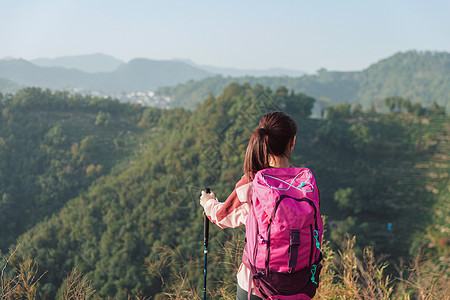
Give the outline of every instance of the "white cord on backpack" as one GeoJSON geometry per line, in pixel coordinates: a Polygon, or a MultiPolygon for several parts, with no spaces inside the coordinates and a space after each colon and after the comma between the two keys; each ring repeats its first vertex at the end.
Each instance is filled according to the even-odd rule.
{"type": "Polygon", "coordinates": [[[263,178],[264,182],[269,188],[282,191],[286,191],[290,189],[291,187],[295,188],[304,192],[313,192],[314,188],[312,184],[308,182],[311,177],[311,173],[307,170],[304,170],[298,174],[292,179],[291,183],[289,183],[283,180],[270,175],[263,175],[263,178]],[[268,177],[279,181],[284,183],[288,185],[289,186],[285,189],[274,187],[268,184],[265,178],[266,177],[268,177]],[[305,172],[307,172],[308,176],[308,178],[298,186],[294,186],[293,183],[297,178],[300,175],[305,172]],[[302,189],[305,185],[309,185],[311,188],[311,190],[308,190],[302,189]]]}

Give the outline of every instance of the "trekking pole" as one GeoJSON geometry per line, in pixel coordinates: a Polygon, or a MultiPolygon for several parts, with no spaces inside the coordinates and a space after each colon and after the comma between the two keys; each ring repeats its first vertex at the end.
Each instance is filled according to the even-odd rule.
{"type": "MultiPolygon", "coordinates": [[[[208,250],[209,230],[209,220],[204,210],[203,214],[204,216],[204,271],[204,277],[203,296],[203,300],[206,300],[206,290],[207,270],[207,258],[208,250]]],[[[205,188],[205,192],[208,194],[211,192],[210,188],[205,188]]]]}

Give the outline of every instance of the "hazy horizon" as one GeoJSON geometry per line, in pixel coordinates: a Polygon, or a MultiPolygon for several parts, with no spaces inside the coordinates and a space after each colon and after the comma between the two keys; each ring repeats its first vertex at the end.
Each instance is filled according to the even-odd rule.
{"type": "Polygon", "coordinates": [[[372,3],[354,1],[334,2],[330,0],[319,3],[289,2],[228,1],[221,3],[196,0],[187,3],[174,1],[170,2],[140,1],[124,4],[118,1],[102,1],[70,0],[58,2],[43,0],[35,2],[28,0],[19,2],[10,2],[0,10],[0,36],[2,43],[0,58],[8,57],[21,58],[28,60],[100,53],[111,56],[126,62],[134,58],[147,58],[156,60],[189,59],[197,64],[226,68],[261,70],[280,68],[314,73],[321,68],[343,71],[361,70],[378,61],[397,53],[411,50],[424,51],[450,52],[450,39],[446,38],[450,27],[450,3],[446,1],[379,1],[372,3]]]}
{"type": "MultiPolygon", "coordinates": [[[[47,65],[40,63],[36,63],[37,61],[46,60],[56,60],[66,58],[79,58],[85,56],[92,56],[99,55],[120,61],[125,64],[126,64],[133,60],[138,59],[146,59],[156,61],[177,61],[186,62],[189,64],[194,64],[194,66],[200,68],[205,67],[207,71],[215,73],[207,68],[222,70],[234,70],[243,72],[248,71],[260,72],[281,70],[295,73],[294,72],[306,74],[315,74],[319,69],[312,72],[308,72],[304,70],[274,66],[275,67],[261,68],[260,69],[254,68],[248,68],[223,66],[204,64],[199,63],[189,58],[178,58],[158,59],[154,59],[150,57],[135,57],[128,60],[122,60],[112,55],[105,53],[98,52],[96,53],[52,57],[40,57],[36,58],[28,59],[21,57],[14,57],[10,56],[6,57],[0,57],[0,60],[17,59],[23,59],[38,65],[47,67],[51,65],[47,65]]],[[[347,70],[327,69],[327,71],[338,71],[336,72],[344,71],[342,72],[362,71],[367,68],[371,65],[375,64],[382,60],[386,59],[400,52],[404,53],[409,51],[426,52],[449,52],[449,51],[425,50],[410,49],[405,51],[398,51],[386,57],[381,57],[378,61],[370,62],[367,66],[360,69],[351,70],[347,70]]],[[[63,65],[57,64],[51,66],[61,67],[63,65]]],[[[83,71],[82,68],[73,67],[75,68],[83,71]]]]}

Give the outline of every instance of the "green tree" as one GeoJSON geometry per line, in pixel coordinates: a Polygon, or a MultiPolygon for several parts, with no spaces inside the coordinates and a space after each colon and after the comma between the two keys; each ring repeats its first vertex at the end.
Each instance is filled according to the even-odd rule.
{"type": "Polygon", "coordinates": [[[398,112],[400,112],[402,106],[403,100],[403,98],[399,97],[388,97],[384,99],[384,103],[388,108],[391,113],[398,112]]]}
{"type": "Polygon", "coordinates": [[[330,106],[326,108],[326,118],[329,120],[346,120],[351,118],[351,104],[350,104],[346,102],[344,103],[340,103],[333,106],[330,106]]]}
{"type": "Polygon", "coordinates": [[[110,124],[111,120],[111,114],[108,112],[99,111],[96,118],[95,125],[98,126],[107,126],[110,124]]]}
{"type": "Polygon", "coordinates": [[[369,127],[362,124],[357,123],[352,125],[349,129],[351,136],[351,143],[354,148],[359,152],[361,153],[364,149],[368,149],[374,140],[374,139],[370,132],[370,128],[369,127]]]}
{"type": "Polygon", "coordinates": [[[329,98],[324,97],[320,97],[318,101],[320,109],[320,115],[322,120],[323,120],[326,112],[326,108],[330,105],[331,102],[329,98]]]}
{"type": "Polygon", "coordinates": [[[445,115],[445,107],[443,106],[439,106],[439,105],[435,100],[430,106],[428,110],[428,114],[431,115],[445,115]]]}
{"type": "Polygon", "coordinates": [[[409,108],[409,113],[415,116],[424,116],[426,113],[426,109],[422,107],[423,106],[419,103],[413,103],[409,108]]]}

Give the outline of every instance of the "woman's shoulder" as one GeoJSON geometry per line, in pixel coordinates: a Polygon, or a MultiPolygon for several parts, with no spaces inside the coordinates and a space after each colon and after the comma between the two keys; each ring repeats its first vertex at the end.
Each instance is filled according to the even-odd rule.
{"type": "Polygon", "coordinates": [[[236,188],[238,188],[247,184],[251,183],[251,179],[249,179],[249,175],[248,177],[245,173],[236,184],[236,188]]]}

